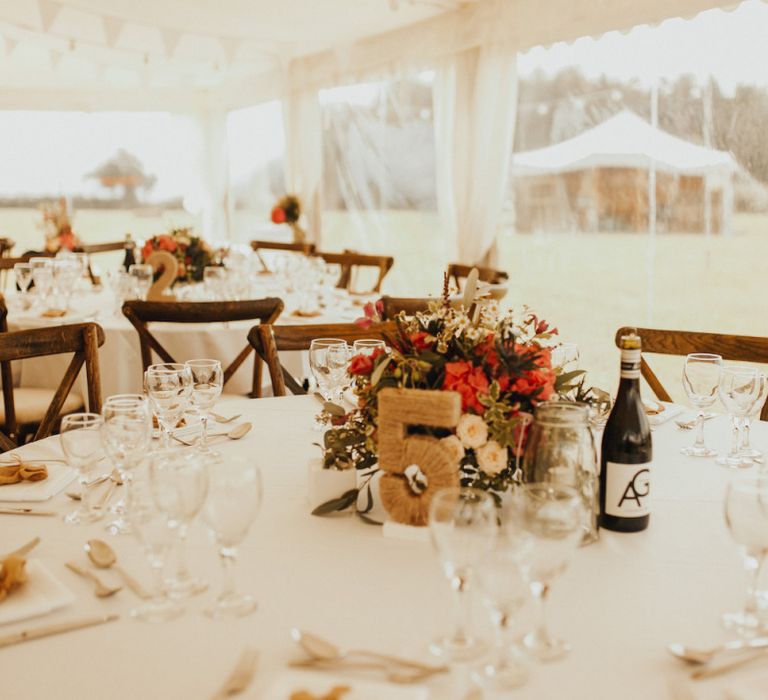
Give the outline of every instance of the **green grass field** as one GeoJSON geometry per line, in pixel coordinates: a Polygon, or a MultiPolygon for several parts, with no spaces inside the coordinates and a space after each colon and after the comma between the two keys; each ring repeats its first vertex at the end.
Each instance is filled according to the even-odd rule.
{"type": "MultiPolygon", "coordinates": [[[[656,327],[768,335],[768,322],[760,301],[768,256],[768,216],[743,214],[735,216],[734,235],[726,237],[679,234],[657,236],[654,250],[646,234],[504,235],[500,241],[500,267],[510,272],[510,291],[504,303],[515,307],[526,304],[559,328],[562,338],[579,344],[583,367],[589,369],[593,383],[610,388],[616,383],[618,357],[612,341],[616,329],[623,325],[652,325],[656,327]]],[[[396,262],[383,287],[386,293],[407,296],[439,294],[443,270],[451,255],[451,248],[441,236],[437,216],[428,212],[390,211],[363,216],[338,211],[325,214],[323,249],[332,250],[350,249],[395,255],[396,262]]],[[[95,242],[119,239],[128,229],[138,238],[192,222],[185,212],[169,212],[162,216],[136,217],[124,211],[80,210],[73,223],[82,240],[95,242]]],[[[31,209],[0,209],[0,234],[17,240],[17,252],[40,245],[39,212],[31,209]]],[[[679,395],[678,361],[659,362],[662,376],[679,395]]]]}

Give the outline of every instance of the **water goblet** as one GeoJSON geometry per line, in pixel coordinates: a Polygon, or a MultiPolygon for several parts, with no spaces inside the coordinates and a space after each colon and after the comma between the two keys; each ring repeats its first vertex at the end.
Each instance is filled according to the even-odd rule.
{"type": "Polygon", "coordinates": [[[175,574],[167,582],[172,595],[183,597],[196,594],[205,590],[206,586],[203,582],[193,577],[189,571],[186,558],[186,541],[190,524],[202,507],[208,489],[208,471],[203,456],[193,450],[173,448],[154,452],[150,459],[150,486],[155,504],[159,510],[166,515],[169,527],[174,531],[177,537],[177,565],[175,574]]]}
{"type": "Polygon", "coordinates": [[[752,447],[750,441],[751,416],[755,415],[759,415],[765,403],[768,386],[768,381],[762,372],[759,376],[760,389],[756,400],[753,406],[748,413],[742,420],[743,427],[742,438],[740,443],[739,454],[757,461],[761,461],[764,455],[763,452],[752,447]]]}
{"type": "Polygon", "coordinates": [[[113,509],[118,515],[117,519],[108,525],[108,529],[114,534],[126,534],[131,532],[131,525],[126,516],[131,510],[131,504],[133,472],[143,460],[151,441],[151,415],[148,402],[144,396],[135,394],[125,394],[108,397],[101,411],[104,422],[102,429],[102,443],[107,454],[119,472],[123,485],[123,497],[113,509]]]}
{"type": "Polygon", "coordinates": [[[429,515],[429,528],[433,545],[437,552],[456,599],[456,620],[453,632],[433,642],[430,648],[434,654],[456,661],[469,660],[475,658],[485,650],[485,644],[473,635],[470,616],[470,593],[472,589],[477,566],[494,546],[494,540],[498,529],[496,507],[493,498],[486,492],[468,488],[449,488],[438,491],[432,498],[429,515]]]}
{"type": "Polygon", "coordinates": [[[169,447],[171,435],[188,407],[192,391],[192,374],[189,367],[180,363],[164,363],[149,366],[145,372],[144,381],[144,387],[158,421],[161,432],[162,447],[169,447]]]}
{"type": "Polygon", "coordinates": [[[704,440],[704,426],[705,418],[704,409],[713,405],[716,399],[722,371],[722,359],[720,355],[705,353],[692,353],[687,356],[684,364],[683,375],[683,385],[690,401],[698,410],[695,444],[680,451],[687,456],[704,457],[710,457],[716,455],[716,450],[707,447],[704,440]]]}
{"type": "Polygon", "coordinates": [[[387,347],[385,341],[381,339],[363,339],[359,340],[355,340],[353,344],[353,349],[352,351],[353,355],[362,354],[370,356],[377,350],[385,352],[387,351],[387,347]]]}
{"type": "Polygon", "coordinates": [[[53,285],[52,261],[48,258],[31,258],[30,262],[32,273],[32,280],[35,286],[35,294],[37,298],[37,304],[40,309],[47,309],[53,285]],[[44,260],[46,264],[35,264],[35,261],[44,260]]]}
{"type": "Polygon", "coordinates": [[[153,283],[154,271],[152,266],[148,264],[134,264],[129,267],[128,273],[133,279],[137,295],[140,300],[146,300],[149,290],[153,283]]]}
{"type": "Polygon", "coordinates": [[[201,451],[209,451],[207,439],[209,414],[222,391],[223,383],[223,371],[219,361],[211,359],[188,360],[185,364],[191,374],[192,383],[191,402],[200,418],[202,429],[200,440],[198,446],[201,451]]]}
{"type": "Polygon", "coordinates": [[[716,462],[722,466],[737,468],[743,468],[751,466],[753,462],[751,458],[741,454],[739,449],[741,421],[746,417],[756,401],[761,389],[761,382],[757,371],[754,367],[736,365],[723,368],[718,391],[721,402],[726,409],[731,420],[731,443],[729,452],[716,458],[716,462]]]}
{"type": "Polygon", "coordinates": [[[152,573],[153,582],[150,599],[137,608],[132,609],[130,613],[134,619],[152,623],[158,623],[175,619],[184,612],[177,600],[170,596],[164,580],[164,572],[168,557],[176,539],[175,534],[169,525],[167,513],[157,506],[157,501],[164,503],[170,508],[173,500],[179,498],[178,493],[170,483],[153,484],[152,490],[147,483],[139,485],[134,496],[135,506],[128,515],[132,530],[144,553],[152,573]]]}
{"type": "Polygon", "coordinates": [[[214,604],[204,612],[211,617],[237,617],[249,614],[256,608],[256,602],[252,596],[236,593],[234,581],[234,569],[237,553],[236,547],[244,540],[260,508],[262,497],[261,475],[258,466],[241,458],[228,457],[225,461],[220,455],[212,452],[213,463],[209,471],[209,490],[203,509],[203,517],[218,547],[223,569],[224,581],[222,589],[214,604]]]}
{"type": "MultiPolygon", "coordinates": [[[[334,398],[341,379],[338,363],[344,352],[348,352],[345,340],[330,338],[319,338],[311,341],[309,353],[309,362],[311,371],[317,383],[318,389],[326,401],[330,401],[334,398]],[[329,356],[329,350],[334,347],[339,348],[336,352],[329,356]]],[[[342,372],[346,374],[346,363],[342,372]]]]}
{"type": "Polygon", "coordinates": [[[15,281],[19,288],[21,296],[22,306],[25,310],[29,308],[29,299],[28,295],[30,286],[32,282],[32,266],[28,263],[23,262],[14,264],[14,269],[15,281]]]}
{"type": "Polygon", "coordinates": [[[95,510],[91,501],[88,485],[89,478],[102,455],[101,431],[104,421],[101,415],[93,413],[77,413],[64,416],[61,421],[60,438],[62,449],[69,465],[77,471],[80,488],[80,506],[65,517],[65,522],[69,524],[79,524],[93,522],[102,517],[102,512],[95,510]]]}
{"type": "Polygon", "coordinates": [[[768,479],[765,475],[743,474],[733,479],[727,487],[724,505],[725,521],[731,536],[740,547],[744,565],[750,579],[743,611],[723,614],[723,623],[726,628],[733,629],[745,637],[768,632],[768,614],[759,592],[760,575],[768,552],[768,479]]]}
{"type": "Polygon", "coordinates": [[[52,266],[53,276],[54,291],[57,297],[63,300],[63,308],[68,309],[71,296],[75,285],[80,275],[80,271],[77,259],[66,257],[59,259],[55,259],[52,266]]]}
{"type": "Polygon", "coordinates": [[[203,273],[203,280],[205,292],[207,297],[212,300],[221,300],[225,298],[225,290],[227,271],[225,267],[219,266],[205,266],[203,273]]]}
{"type": "Polygon", "coordinates": [[[550,635],[546,621],[546,601],[553,580],[565,570],[575,552],[581,537],[581,525],[583,521],[583,502],[576,490],[568,486],[551,483],[530,483],[518,487],[512,498],[509,511],[512,523],[532,538],[532,546],[528,548],[523,558],[523,566],[539,610],[537,627],[523,638],[524,647],[529,655],[541,661],[553,661],[561,658],[570,651],[570,644],[550,635]]]}

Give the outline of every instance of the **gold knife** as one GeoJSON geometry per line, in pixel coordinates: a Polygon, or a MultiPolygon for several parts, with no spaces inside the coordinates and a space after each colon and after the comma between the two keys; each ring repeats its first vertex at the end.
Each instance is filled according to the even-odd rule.
{"type": "Polygon", "coordinates": [[[0,510],[0,514],[19,515],[55,516],[57,513],[53,511],[43,511],[32,509],[34,508],[18,507],[14,508],[2,507],[0,510]]]}
{"type": "Polygon", "coordinates": [[[88,627],[102,624],[114,621],[119,619],[119,615],[115,614],[75,620],[54,625],[49,625],[21,631],[21,632],[0,637],[0,647],[9,646],[15,644],[88,627]]]}

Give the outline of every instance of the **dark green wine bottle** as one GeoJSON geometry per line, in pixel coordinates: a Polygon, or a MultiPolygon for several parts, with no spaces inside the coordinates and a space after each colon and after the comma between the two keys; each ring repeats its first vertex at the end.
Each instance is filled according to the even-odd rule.
{"type": "Polygon", "coordinates": [[[619,390],[603,434],[602,443],[600,482],[600,527],[619,532],[635,532],[648,528],[650,513],[650,481],[652,457],[652,440],[650,426],[640,397],[640,366],[641,338],[635,333],[623,336],[620,341],[621,353],[621,369],[619,390]]]}

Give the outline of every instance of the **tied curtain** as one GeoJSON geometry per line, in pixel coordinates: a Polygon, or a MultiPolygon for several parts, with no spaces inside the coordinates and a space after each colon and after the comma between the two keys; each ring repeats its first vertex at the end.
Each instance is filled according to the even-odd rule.
{"type": "Polygon", "coordinates": [[[517,93],[516,50],[510,43],[496,43],[467,50],[448,59],[439,69],[435,80],[434,99],[438,207],[445,232],[457,262],[467,264],[494,265],[496,252],[495,243],[507,190],[516,116],[517,93]]]}
{"type": "Polygon", "coordinates": [[[321,191],[323,147],[322,140],[322,120],[317,90],[290,92],[284,99],[283,108],[283,116],[286,144],[284,167],[286,191],[299,197],[306,222],[307,240],[319,246],[321,239],[321,220],[322,210],[321,191]]]}

